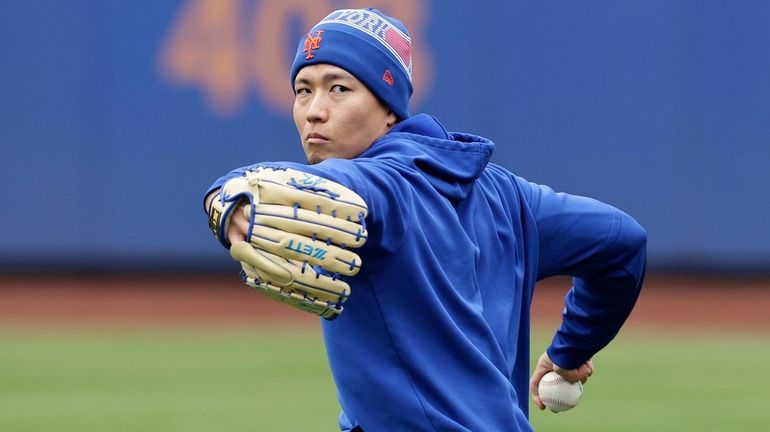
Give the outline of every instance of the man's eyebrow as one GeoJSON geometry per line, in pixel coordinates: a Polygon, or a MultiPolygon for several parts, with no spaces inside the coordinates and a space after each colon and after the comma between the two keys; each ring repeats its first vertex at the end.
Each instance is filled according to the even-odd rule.
{"type": "Polygon", "coordinates": [[[294,85],[302,84],[306,85],[310,84],[310,81],[308,79],[304,78],[298,78],[296,79],[295,80],[294,85]]]}
{"type": "Polygon", "coordinates": [[[334,72],[328,72],[322,76],[322,81],[326,82],[341,79],[350,79],[351,75],[334,72]]]}
{"type": "MultiPolygon", "coordinates": [[[[322,75],[320,79],[321,82],[327,82],[337,80],[348,80],[352,78],[352,75],[345,74],[334,72],[329,72],[322,75]]],[[[304,78],[299,78],[295,79],[295,85],[300,84],[307,85],[311,84],[311,80],[304,78]]]]}

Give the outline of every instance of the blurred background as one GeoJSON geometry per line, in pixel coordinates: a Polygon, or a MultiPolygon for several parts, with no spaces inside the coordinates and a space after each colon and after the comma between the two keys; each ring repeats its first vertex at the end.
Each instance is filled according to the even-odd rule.
{"type": "MultiPolygon", "coordinates": [[[[301,34],[335,8],[375,6],[405,22],[412,36],[416,88],[410,111],[435,114],[449,130],[482,134],[497,143],[493,161],[532,181],[609,202],[637,218],[649,234],[649,283],[621,339],[606,350],[607,366],[581,410],[562,416],[533,415],[533,424],[548,430],[682,430],[702,421],[697,430],[766,430],[770,414],[744,411],[746,406],[769,402],[770,371],[763,361],[770,349],[770,142],[770,3],[760,0],[572,2],[393,0],[194,0],[156,1],[34,0],[4,3],[0,23],[0,132],[5,223],[0,224],[0,365],[0,430],[209,430],[225,423],[229,430],[334,430],[337,407],[315,320],[274,307],[239,285],[237,266],[209,234],[201,202],[208,185],[232,169],[259,161],[304,160],[291,117],[290,62],[301,34]],[[317,413],[294,414],[285,408],[301,393],[317,403],[317,413]],[[274,364],[292,364],[308,375],[271,378],[274,364]],[[703,381],[691,365],[713,367],[711,381],[703,381]],[[690,401],[700,414],[682,415],[682,401],[690,401]],[[643,392],[653,375],[660,383],[653,394],[643,392]],[[663,427],[648,412],[670,413],[663,427]],[[750,368],[738,360],[751,353],[750,368]],[[606,417],[609,405],[618,414],[606,417]]],[[[560,298],[570,281],[545,282],[536,299],[534,353],[542,352],[559,317],[560,298]]]]}

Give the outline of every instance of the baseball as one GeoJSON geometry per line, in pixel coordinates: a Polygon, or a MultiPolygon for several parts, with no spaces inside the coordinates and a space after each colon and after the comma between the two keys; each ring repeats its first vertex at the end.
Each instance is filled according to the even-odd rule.
{"type": "Polygon", "coordinates": [[[582,396],[583,388],[581,382],[571,383],[555,372],[551,371],[544,375],[539,384],[538,389],[540,398],[547,408],[554,412],[559,412],[568,410],[577,406],[582,396]]]}

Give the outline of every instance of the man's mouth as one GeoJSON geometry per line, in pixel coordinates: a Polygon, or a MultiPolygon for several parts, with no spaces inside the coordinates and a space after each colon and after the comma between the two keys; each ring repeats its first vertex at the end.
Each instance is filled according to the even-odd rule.
{"type": "Polygon", "coordinates": [[[329,140],[327,137],[321,134],[313,132],[306,135],[306,142],[309,144],[323,144],[328,142],[329,140]]]}

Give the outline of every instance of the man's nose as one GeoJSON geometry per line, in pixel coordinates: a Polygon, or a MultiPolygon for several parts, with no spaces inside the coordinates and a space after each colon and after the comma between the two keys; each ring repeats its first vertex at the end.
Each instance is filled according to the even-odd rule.
{"type": "Polygon", "coordinates": [[[328,101],[321,95],[314,95],[312,100],[308,107],[306,115],[308,122],[325,122],[328,118],[328,101]]]}

